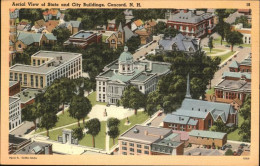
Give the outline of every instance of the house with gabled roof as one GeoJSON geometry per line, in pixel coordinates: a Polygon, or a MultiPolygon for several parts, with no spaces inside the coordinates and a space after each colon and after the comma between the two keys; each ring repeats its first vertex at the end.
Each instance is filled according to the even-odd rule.
{"type": "Polygon", "coordinates": [[[82,29],[81,21],[77,21],[76,19],[76,21],[72,20],[70,21],[69,21],[59,24],[59,27],[63,27],[69,29],[72,35],[73,34],[74,34],[78,32],[82,29]]]}
{"type": "Polygon", "coordinates": [[[47,10],[42,13],[45,21],[47,21],[53,19],[53,18],[57,20],[58,19],[61,17],[61,12],[57,9],[49,9],[47,10]]]}
{"type": "Polygon", "coordinates": [[[166,37],[162,39],[159,40],[157,48],[154,50],[157,52],[164,52],[179,51],[183,51],[189,54],[194,54],[199,48],[199,39],[195,38],[186,37],[180,33],[173,37],[166,37]]]}
{"type": "Polygon", "coordinates": [[[237,117],[237,113],[234,108],[230,104],[214,102],[207,101],[195,99],[192,99],[190,93],[189,76],[188,74],[187,83],[187,90],[185,98],[182,103],[180,108],[176,110],[176,111],[166,115],[165,119],[163,121],[163,127],[166,128],[171,128],[174,130],[186,131],[197,130],[208,130],[212,126],[215,121],[220,120],[225,124],[228,126],[238,125],[237,117]]]}
{"type": "Polygon", "coordinates": [[[17,36],[17,42],[15,44],[16,50],[17,52],[21,52],[30,45],[34,45],[39,46],[46,44],[54,44],[56,42],[57,38],[52,33],[46,34],[39,33],[35,33],[19,32],[17,36]]]}
{"type": "Polygon", "coordinates": [[[131,25],[131,30],[133,30],[131,31],[140,30],[144,28],[144,22],[142,20],[138,19],[138,20],[132,22],[131,25]]]}

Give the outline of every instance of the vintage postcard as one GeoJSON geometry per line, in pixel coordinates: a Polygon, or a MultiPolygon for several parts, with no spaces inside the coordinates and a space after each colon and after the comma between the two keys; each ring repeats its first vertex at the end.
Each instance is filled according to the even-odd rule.
{"type": "Polygon", "coordinates": [[[259,1],[201,1],[197,0],[191,1],[127,1],[100,1],[54,1],[2,0],[1,21],[1,152],[0,158],[1,164],[29,165],[42,164],[138,165],[259,165],[259,1]]]}

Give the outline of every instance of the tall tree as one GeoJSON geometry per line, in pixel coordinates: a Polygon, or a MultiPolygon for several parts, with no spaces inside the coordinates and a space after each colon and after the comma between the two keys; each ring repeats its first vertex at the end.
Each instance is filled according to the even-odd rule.
{"type": "Polygon", "coordinates": [[[213,37],[209,37],[208,46],[210,50],[210,54],[213,47],[214,47],[213,44],[213,37]]]}
{"type": "Polygon", "coordinates": [[[126,42],[126,46],[128,47],[129,52],[134,53],[138,48],[141,44],[141,41],[139,36],[133,36],[126,42]]]}
{"type": "Polygon", "coordinates": [[[118,126],[111,126],[109,129],[108,134],[113,140],[113,146],[115,143],[115,138],[117,138],[119,136],[120,132],[118,128],[118,126]]]}
{"type": "Polygon", "coordinates": [[[113,126],[118,126],[120,124],[120,120],[116,118],[112,118],[114,117],[110,118],[107,120],[107,127],[109,128],[113,126]]]}
{"type": "Polygon", "coordinates": [[[162,100],[162,96],[161,93],[160,95],[158,91],[154,91],[154,92],[149,93],[147,99],[146,107],[145,112],[147,112],[147,113],[150,117],[158,110],[162,109],[162,107],[160,101],[162,100]]]}
{"type": "Polygon", "coordinates": [[[137,109],[141,108],[143,107],[144,109],[145,103],[145,97],[143,93],[139,91],[139,89],[137,87],[133,86],[129,85],[131,86],[129,86],[124,90],[121,100],[121,102],[124,107],[131,108],[135,110],[135,115],[137,115],[137,109]]]}
{"type": "Polygon", "coordinates": [[[80,127],[80,119],[83,119],[83,125],[85,122],[85,118],[91,110],[92,108],[92,106],[88,98],[87,98],[83,96],[78,95],[74,95],[71,100],[69,111],[70,116],[77,119],[78,121],[78,127],[80,127]]]}
{"type": "Polygon", "coordinates": [[[244,121],[239,128],[239,133],[238,133],[240,136],[242,140],[242,141],[249,142],[251,141],[251,96],[249,95],[247,95],[242,107],[241,106],[240,112],[239,110],[241,116],[243,117],[244,121]]]}
{"type": "Polygon", "coordinates": [[[84,96],[85,91],[89,92],[91,91],[93,86],[89,78],[81,77],[78,78],[73,81],[75,85],[76,89],[76,93],[79,95],[84,96]]]}
{"type": "Polygon", "coordinates": [[[87,133],[91,135],[92,135],[93,148],[94,146],[95,148],[95,137],[97,136],[101,129],[101,125],[100,121],[96,118],[95,118],[93,119],[92,119],[86,122],[85,127],[87,129],[87,133]]]}
{"type": "Polygon", "coordinates": [[[57,37],[57,42],[61,44],[62,44],[69,38],[71,34],[69,30],[69,29],[61,27],[60,27],[53,29],[52,34],[53,32],[53,35],[57,37]]]}
{"type": "Polygon", "coordinates": [[[35,131],[37,126],[36,123],[37,117],[38,119],[41,115],[39,111],[37,110],[36,103],[32,103],[34,104],[26,105],[27,106],[23,109],[22,110],[22,120],[25,121],[32,121],[34,124],[35,131]]]}
{"type": "Polygon", "coordinates": [[[226,39],[229,44],[231,44],[231,50],[233,53],[233,46],[236,44],[242,44],[243,42],[242,37],[243,39],[243,35],[239,32],[237,31],[233,31],[231,32],[227,35],[226,39]]]}
{"type": "Polygon", "coordinates": [[[249,23],[248,22],[248,17],[243,15],[241,16],[237,18],[236,17],[235,23],[236,25],[240,23],[242,23],[243,27],[246,28],[251,28],[251,24],[249,23]]]}
{"type": "Polygon", "coordinates": [[[84,136],[83,131],[84,130],[80,127],[75,128],[73,130],[72,137],[75,139],[81,140],[84,136]]]}
{"type": "Polygon", "coordinates": [[[58,118],[56,114],[52,112],[48,112],[44,113],[41,117],[40,126],[41,128],[45,128],[47,131],[47,135],[49,138],[49,129],[53,128],[58,120],[58,118]]]}

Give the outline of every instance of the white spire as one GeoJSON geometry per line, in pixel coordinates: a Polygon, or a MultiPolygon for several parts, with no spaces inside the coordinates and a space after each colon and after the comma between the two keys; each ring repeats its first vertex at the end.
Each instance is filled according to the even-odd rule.
{"type": "Polygon", "coordinates": [[[188,72],[187,79],[187,85],[186,94],[185,98],[191,98],[190,91],[190,83],[189,78],[189,74],[188,72]]]}

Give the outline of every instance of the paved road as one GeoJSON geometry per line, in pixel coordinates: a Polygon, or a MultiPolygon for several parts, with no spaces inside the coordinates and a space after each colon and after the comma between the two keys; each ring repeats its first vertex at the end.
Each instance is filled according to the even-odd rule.
{"type": "MultiPolygon", "coordinates": [[[[232,62],[233,60],[237,60],[235,61],[240,62],[246,58],[251,52],[251,47],[245,47],[241,49],[237,47],[239,46],[234,46],[233,51],[238,51],[237,57],[232,58],[232,60],[231,61],[227,61],[227,64],[223,67],[218,70],[215,74],[214,77],[211,82],[212,87],[219,83],[222,79],[222,73],[225,71],[229,71],[228,65],[229,66],[232,62]]],[[[226,47],[225,47],[224,43],[223,45],[217,44],[215,42],[214,48],[218,49],[231,49],[226,47]]],[[[207,45],[208,41],[208,38],[205,38],[201,40],[201,46],[207,45]]],[[[219,38],[220,36],[216,33],[215,33],[211,35],[213,36],[211,37],[215,38],[219,38]]]]}
{"type": "Polygon", "coordinates": [[[137,58],[141,58],[141,56],[143,57],[148,53],[155,49],[158,45],[158,40],[159,42],[160,36],[153,36],[153,40],[156,40],[157,42],[155,42],[148,46],[141,49],[133,54],[134,60],[137,60],[137,58]]]}
{"type": "Polygon", "coordinates": [[[22,125],[15,129],[11,132],[9,133],[16,136],[24,136],[24,135],[29,133],[30,131],[29,129],[34,126],[33,122],[31,122],[25,121],[22,125]]]}
{"type": "Polygon", "coordinates": [[[158,127],[160,127],[161,122],[162,124],[164,117],[165,119],[166,114],[163,113],[161,116],[157,116],[154,120],[151,121],[151,126],[158,127]]]}

